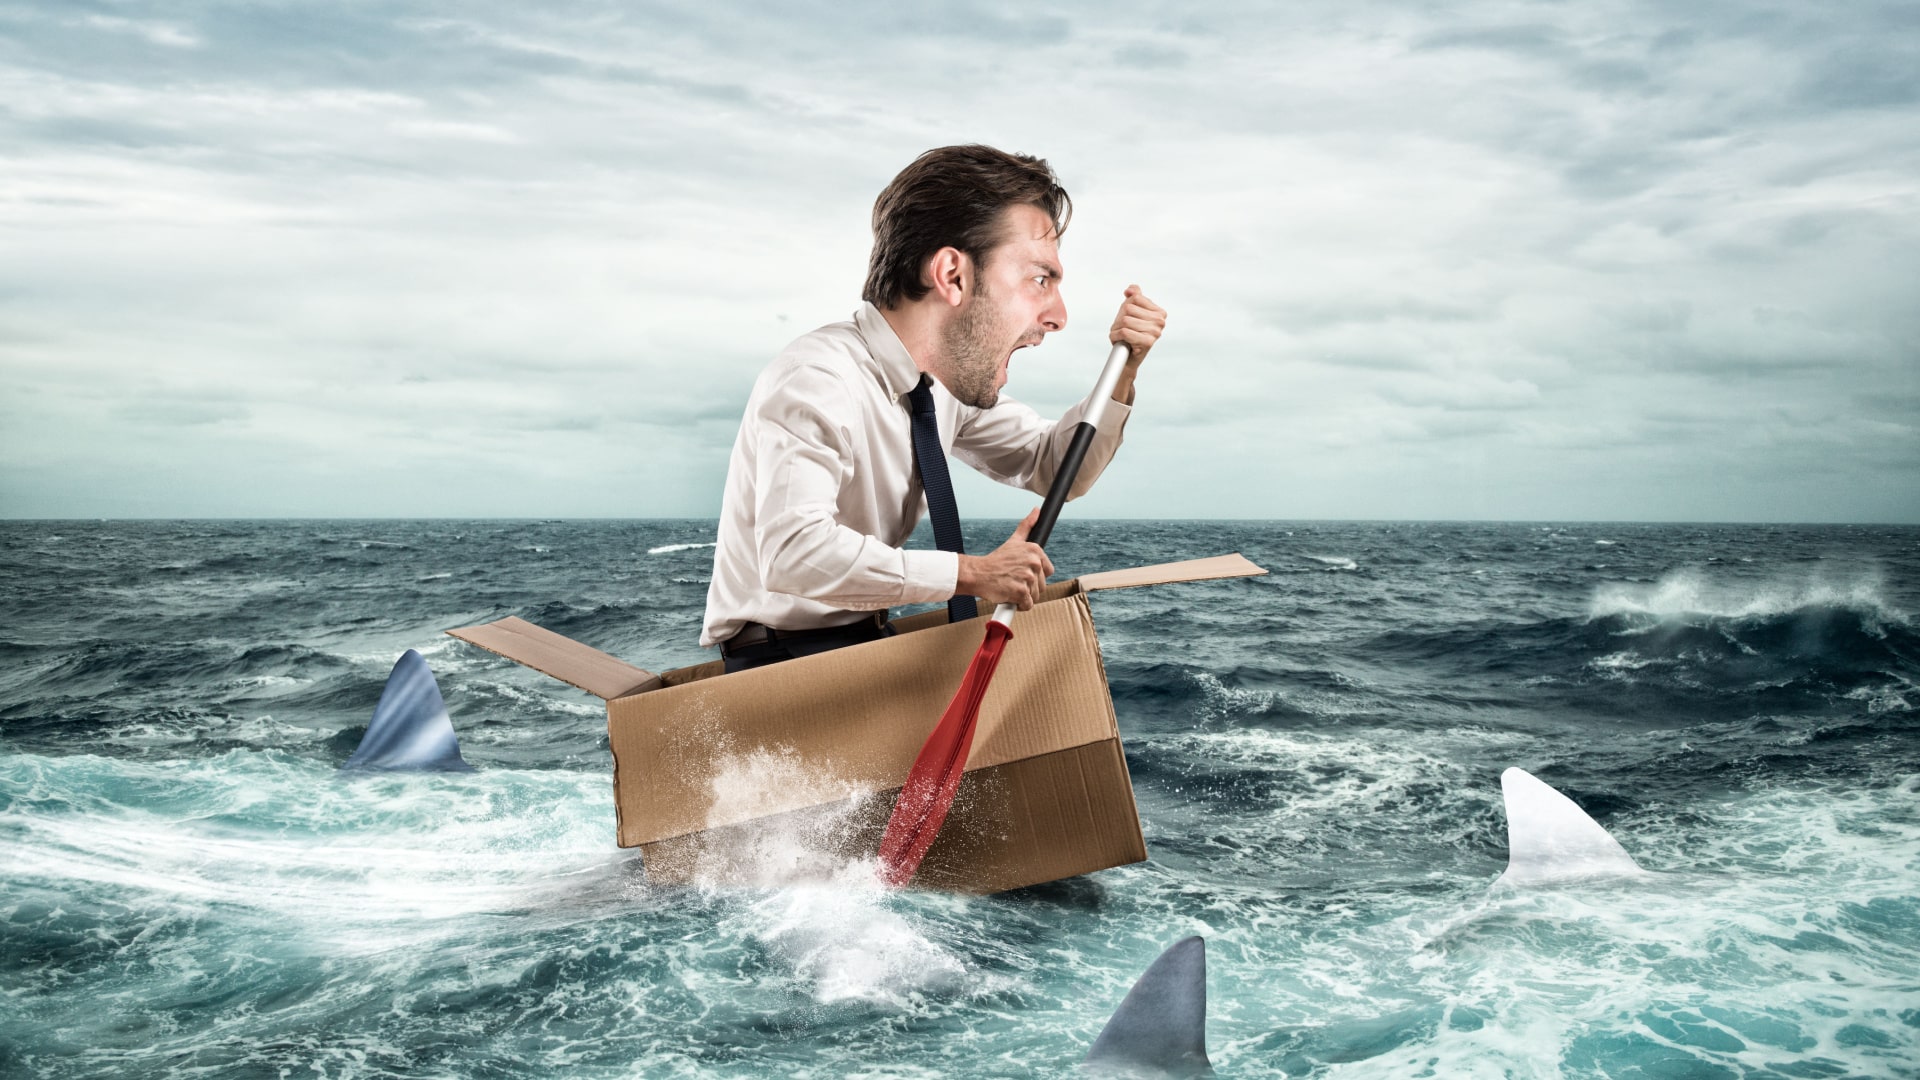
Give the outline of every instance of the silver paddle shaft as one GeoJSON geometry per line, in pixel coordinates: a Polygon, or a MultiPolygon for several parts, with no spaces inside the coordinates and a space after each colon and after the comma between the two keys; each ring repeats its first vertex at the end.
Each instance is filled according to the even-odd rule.
{"type": "MultiPolygon", "coordinates": [[[[1115,389],[1130,355],[1129,346],[1118,342],[1113,347],[1082,413],[1071,443],[1057,470],[1030,539],[1043,547],[1050,536],[1051,530],[1073,484],[1085,453],[1104,420],[1115,389]]],[[[1003,603],[996,606],[992,620],[1010,628],[1016,606],[1003,603]]]]}

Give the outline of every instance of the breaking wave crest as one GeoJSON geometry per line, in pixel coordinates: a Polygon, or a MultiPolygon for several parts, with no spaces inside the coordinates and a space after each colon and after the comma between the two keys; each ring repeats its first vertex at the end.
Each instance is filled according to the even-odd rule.
{"type": "Polygon", "coordinates": [[[1874,622],[1906,623],[1906,615],[1890,607],[1884,598],[1882,582],[1875,577],[1839,582],[1811,579],[1794,582],[1731,583],[1713,580],[1696,569],[1671,572],[1651,585],[1612,584],[1597,590],[1590,604],[1590,618],[1599,619],[1612,616],[1649,617],[1659,620],[1698,618],[1748,619],[1790,615],[1819,610],[1852,612],[1874,622]]]}
{"type": "Polygon", "coordinates": [[[703,548],[713,548],[717,545],[714,541],[704,543],[681,543],[662,545],[649,548],[646,554],[653,555],[658,555],[703,548]]]}

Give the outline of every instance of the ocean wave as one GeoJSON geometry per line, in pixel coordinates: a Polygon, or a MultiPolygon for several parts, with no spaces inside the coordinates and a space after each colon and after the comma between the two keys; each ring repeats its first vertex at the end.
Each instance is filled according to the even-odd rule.
{"type": "Polygon", "coordinates": [[[1588,666],[1597,671],[1612,674],[1637,671],[1656,666],[1670,666],[1677,662],[1670,658],[1647,658],[1630,651],[1622,651],[1600,657],[1590,661],[1588,666]]]}
{"type": "MultiPolygon", "coordinates": [[[[545,686],[540,692],[533,692],[502,682],[483,682],[468,685],[467,692],[475,694],[491,694],[520,705],[527,706],[547,712],[563,713],[597,720],[605,715],[606,709],[599,700],[587,701],[555,694],[545,686]]],[[[542,732],[541,738],[550,738],[548,734],[542,732]]]]}
{"type": "Polygon", "coordinates": [[[1336,556],[1305,555],[1301,557],[1320,564],[1331,571],[1351,571],[1359,569],[1358,564],[1351,558],[1336,556]]]}
{"type": "Polygon", "coordinates": [[[1670,572],[1651,585],[1612,584],[1598,589],[1589,605],[1589,617],[1638,616],[1664,620],[1694,617],[1740,619],[1776,617],[1818,609],[1850,611],[1877,621],[1905,623],[1907,615],[1892,608],[1884,598],[1883,583],[1875,577],[1842,582],[1817,579],[1747,583],[1716,581],[1695,569],[1670,572]]]}
{"type": "Polygon", "coordinates": [[[1283,691],[1230,686],[1214,673],[1203,671],[1190,672],[1195,699],[1193,705],[1196,715],[1205,722],[1240,721],[1252,719],[1289,720],[1317,718],[1337,719],[1366,712],[1371,702],[1362,698],[1348,678],[1337,672],[1329,673],[1320,681],[1332,685],[1320,687],[1306,685],[1307,680],[1297,675],[1288,681],[1296,683],[1283,691]]]}
{"type": "Polygon", "coordinates": [[[231,680],[251,676],[284,676],[309,679],[343,670],[347,666],[339,656],[296,643],[260,644],[237,649],[229,643],[140,643],[93,640],[50,658],[35,682],[42,693],[61,691],[94,694],[114,685],[149,686],[165,684],[190,684],[208,679],[231,680]]]}
{"type": "Polygon", "coordinates": [[[170,899],[217,903],[310,925],[318,919],[348,938],[367,921],[409,925],[459,914],[482,914],[521,906],[559,875],[604,863],[611,795],[601,776],[494,769],[471,778],[395,775],[354,784],[333,784],[331,766],[296,755],[236,748],[210,758],[140,762],[96,757],[0,756],[0,783],[14,791],[21,815],[0,842],[13,847],[12,875],[21,882],[62,889],[86,881],[92,893],[134,904],[170,899]],[[549,814],[501,814],[499,802],[554,808],[549,814]]]}
{"type": "MultiPolygon", "coordinates": [[[[998,898],[879,890],[830,844],[762,842],[739,857],[769,870],[827,860],[822,879],[683,886],[646,882],[642,853],[619,848],[604,703],[437,631],[514,613],[620,656],[689,661],[712,551],[644,552],[712,522],[470,523],[459,560],[439,556],[452,523],[115,523],[137,541],[102,555],[90,526],[62,524],[58,560],[32,555],[46,524],[0,527],[0,580],[16,600],[0,658],[0,865],[8,868],[9,977],[35,1013],[0,1036],[50,1077],[152,1071],[152,1061],[209,1074],[642,1073],[650,1076],[1068,1074],[1138,973],[1175,937],[1207,936],[1215,1064],[1224,1074],[1508,1075],[1785,1072],[1881,1075],[1910,1058],[1916,1028],[1887,1004],[1889,985],[1912,983],[1911,931],[1919,925],[1920,668],[1920,589],[1920,531],[1773,527],[1307,524],[1290,540],[1273,524],[1075,522],[1049,549],[1063,567],[1113,567],[1243,550],[1274,578],[1101,594],[1093,608],[1149,860],[998,898]],[[1545,891],[1490,911],[1431,949],[1429,932],[1479,910],[1508,853],[1498,771],[1531,769],[1597,818],[1645,867],[1703,882],[1675,890],[1545,891]],[[416,641],[429,657],[474,773],[338,778],[399,649],[416,641]],[[412,542],[414,553],[357,549],[367,536],[412,542]],[[515,547],[536,542],[568,559],[529,559],[515,547]],[[1680,595],[1679,567],[1694,567],[1697,596],[1680,595]]],[[[763,790],[822,780],[811,764],[768,761],[726,777],[763,790]]]]}
{"type": "Polygon", "coordinates": [[[1888,712],[1910,712],[1913,706],[1908,699],[1920,688],[1905,680],[1899,679],[1893,682],[1876,685],[1864,685],[1857,687],[1843,695],[1845,699],[1866,703],[1869,714],[1878,714],[1888,712]]]}
{"type": "Polygon", "coordinates": [[[670,544],[653,547],[647,550],[647,555],[656,555],[672,553],[688,550],[716,547],[716,542],[706,542],[704,543],[682,543],[670,544]]]}

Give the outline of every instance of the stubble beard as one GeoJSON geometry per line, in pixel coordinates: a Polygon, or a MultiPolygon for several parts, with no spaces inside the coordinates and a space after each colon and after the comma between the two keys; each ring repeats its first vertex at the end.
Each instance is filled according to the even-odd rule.
{"type": "Polygon", "coordinates": [[[981,409],[989,409],[998,403],[999,392],[995,383],[1001,361],[1004,335],[991,317],[986,301],[988,296],[983,285],[976,293],[971,303],[943,330],[942,345],[946,354],[951,393],[959,402],[981,409]]]}

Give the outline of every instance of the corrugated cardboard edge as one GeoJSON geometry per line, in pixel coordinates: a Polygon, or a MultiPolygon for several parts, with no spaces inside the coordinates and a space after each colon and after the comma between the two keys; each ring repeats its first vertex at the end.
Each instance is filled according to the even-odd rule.
{"type": "Polygon", "coordinates": [[[1228,555],[1084,575],[1077,580],[1080,587],[1088,592],[1196,581],[1258,576],[1264,576],[1269,572],[1238,553],[1228,555]]]}

